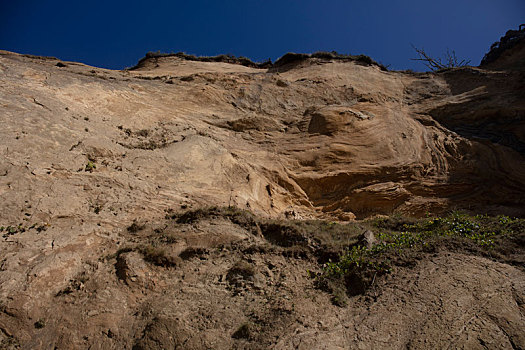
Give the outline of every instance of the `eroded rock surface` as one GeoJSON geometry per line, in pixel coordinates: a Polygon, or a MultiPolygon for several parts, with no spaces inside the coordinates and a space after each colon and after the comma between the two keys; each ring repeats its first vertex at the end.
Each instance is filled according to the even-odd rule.
{"type": "Polygon", "coordinates": [[[30,349],[269,348],[459,348],[524,348],[524,269],[469,255],[440,252],[389,278],[378,280],[377,294],[351,299],[351,308],[333,306],[328,295],[316,289],[308,271],[319,270],[319,257],[311,255],[317,243],[295,231],[270,226],[254,229],[250,223],[221,218],[189,221],[176,226],[158,226],[167,214],[208,205],[233,206],[250,210],[263,217],[304,219],[321,218],[350,221],[380,214],[400,213],[418,216],[460,208],[479,213],[525,215],[525,76],[523,71],[492,70],[472,67],[451,70],[437,74],[390,72],[365,62],[313,57],[287,62],[278,67],[265,68],[220,62],[189,61],[177,56],[146,59],[135,70],[115,71],[1,51],[0,56],[0,190],[2,235],[0,255],[0,341],[3,347],[30,349]]]}

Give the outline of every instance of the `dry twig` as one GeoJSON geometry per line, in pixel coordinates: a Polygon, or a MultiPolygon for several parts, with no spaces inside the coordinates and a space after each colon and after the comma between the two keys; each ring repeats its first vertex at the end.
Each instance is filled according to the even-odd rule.
{"type": "Polygon", "coordinates": [[[429,56],[424,50],[425,49],[420,49],[412,45],[417,54],[418,54],[419,58],[413,58],[412,60],[424,62],[423,63],[426,67],[433,71],[438,71],[444,69],[460,67],[466,66],[472,61],[468,60],[460,60],[458,59],[454,50],[450,51],[448,48],[444,58],[434,58],[429,56]]]}

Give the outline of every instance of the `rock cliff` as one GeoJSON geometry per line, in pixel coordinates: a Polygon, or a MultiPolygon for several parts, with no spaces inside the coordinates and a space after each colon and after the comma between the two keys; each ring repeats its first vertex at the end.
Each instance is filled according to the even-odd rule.
{"type": "Polygon", "coordinates": [[[114,71],[56,59],[0,51],[0,174],[1,224],[5,234],[0,244],[0,333],[3,346],[30,348],[239,348],[355,348],[441,347],[449,343],[469,347],[493,341],[488,348],[524,347],[523,272],[521,268],[461,253],[437,254],[414,269],[401,270],[395,280],[380,280],[383,292],[344,310],[330,304],[329,296],[315,289],[306,271],[319,269],[317,257],[267,247],[276,242],[275,230],[269,226],[260,232],[220,215],[173,227],[163,221],[174,212],[216,205],[246,209],[267,220],[296,219],[323,219],[344,222],[397,213],[417,217],[463,209],[475,214],[525,216],[525,72],[521,64],[523,40],[487,64],[432,73],[391,72],[363,56],[338,56],[333,54],[289,55],[274,64],[253,64],[239,59],[193,60],[183,55],[148,55],[133,69],[114,71]],[[141,245],[145,242],[170,245],[161,255],[141,245]],[[476,327],[490,331],[493,338],[478,342],[476,327]],[[485,310],[485,316],[463,312],[473,307],[485,310]],[[154,232],[165,232],[161,242],[154,232]]]}

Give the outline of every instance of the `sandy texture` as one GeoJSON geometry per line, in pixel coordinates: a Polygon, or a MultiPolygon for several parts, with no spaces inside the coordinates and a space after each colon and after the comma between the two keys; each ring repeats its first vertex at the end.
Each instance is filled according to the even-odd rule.
{"type": "Polygon", "coordinates": [[[307,272],[320,269],[316,259],[282,252],[276,242],[220,217],[171,228],[170,266],[158,266],[144,260],[144,252],[133,251],[116,255],[117,250],[130,244],[140,245],[145,236],[126,230],[134,222],[160,226],[170,209],[195,208],[206,205],[235,205],[267,218],[325,218],[345,221],[394,212],[415,215],[461,208],[483,213],[525,214],[525,73],[464,68],[433,75],[382,71],[376,66],[315,58],[265,70],[224,63],[193,62],[171,57],[155,59],[132,71],[110,71],[76,63],[32,57],[0,51],[0,226],[23,227],[0,241],[0,335],[4,347],[35,349],[274,348],[278,349],[399,348],[524,348],[524,270],[478,257],[441,252],[378,282],[378,290],[365,297],[355,297],[348,308],[332,306],[329,295],[316,289],[307,272]],[[232,269],[240,261],[247,262],[252,268],[232,269]]]}

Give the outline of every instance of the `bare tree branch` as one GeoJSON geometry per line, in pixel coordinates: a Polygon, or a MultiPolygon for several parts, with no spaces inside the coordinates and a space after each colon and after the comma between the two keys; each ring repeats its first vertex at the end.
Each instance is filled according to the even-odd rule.
{"type": "Polygon", "coordinates": [[[428,68],[433,71],[438,71],[443,69],[460,67],[467,66],[470,62],[470,60],[460,60],[458,59],[454,50],[450,51],[448,48],[443,59],[438,57],[436,58],[431,57],[423,50],[425,49],[420,49],[412,45],[413,49],[415,50],[419,57],[410,60],[420,61],[428,68]]]}

